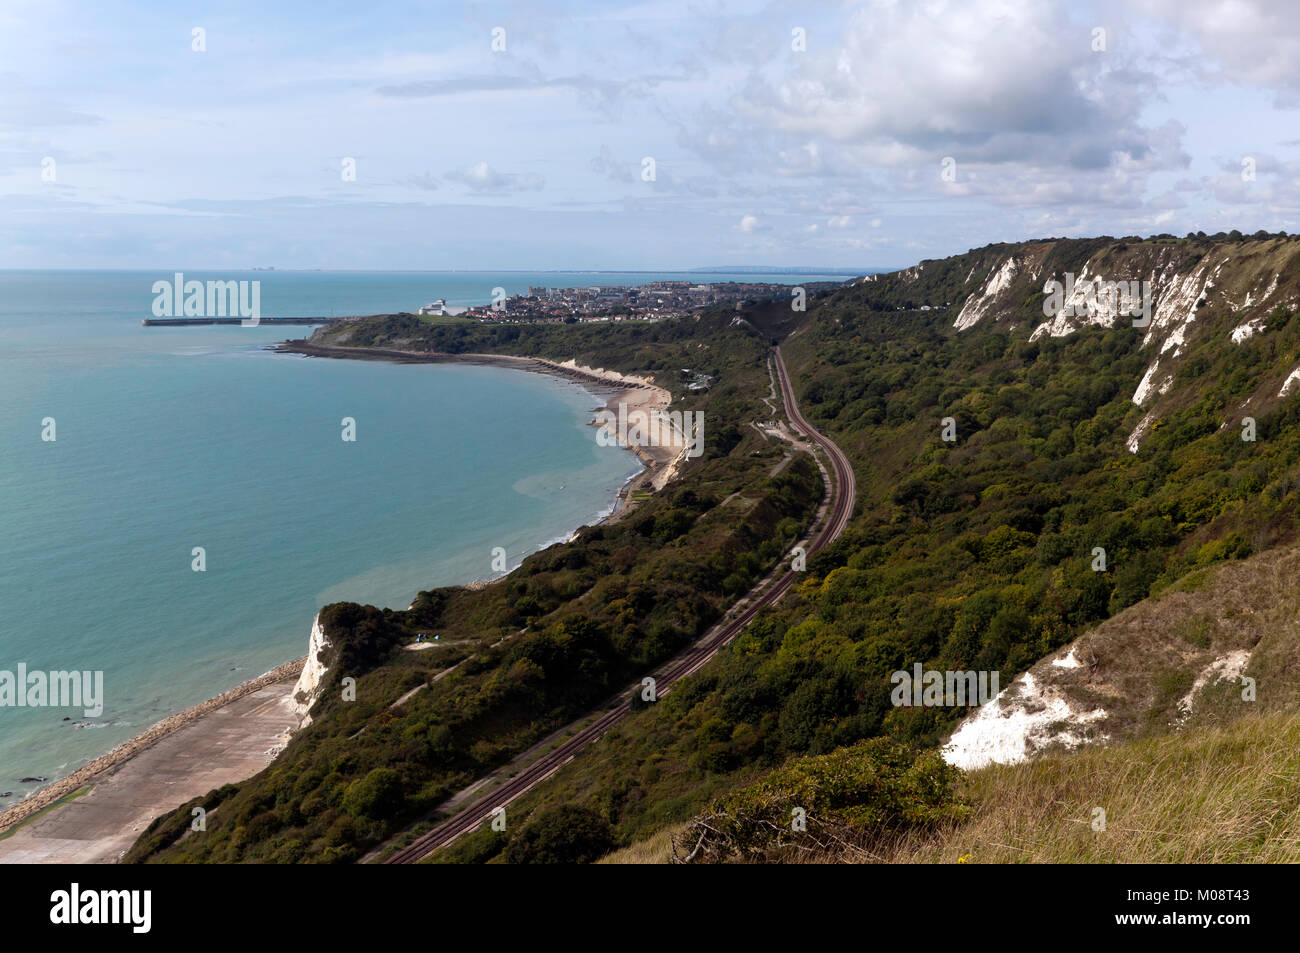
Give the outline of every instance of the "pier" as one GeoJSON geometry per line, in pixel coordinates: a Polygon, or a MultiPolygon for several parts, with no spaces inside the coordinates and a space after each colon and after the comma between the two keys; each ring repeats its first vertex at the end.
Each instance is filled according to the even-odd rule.
{"type": "MultiPolygon", "coordinates": [[[[232,317],[157,318],[142,319],[142,326],[168,326],[175,327],[225,325],[242,325],[246,318],[232,317]]],[[[262,325],[296,325],[300,326],[323,325],[342,320],[358,320],[361,316],[340,316],[336,317],[268,317],[260,318],[255,326],[262,325]]]]}

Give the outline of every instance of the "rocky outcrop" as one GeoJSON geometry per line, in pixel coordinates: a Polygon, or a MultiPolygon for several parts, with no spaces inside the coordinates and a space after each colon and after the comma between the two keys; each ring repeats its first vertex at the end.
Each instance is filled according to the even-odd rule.
{"type": "Polygon", "coordinates": [[[319,612],[314,619],[309,641],[309,650],[291,697],[293,706],[300,718],[299,730],[311,723],[310,711],[320,696],[327,671],[323,656],[330,646],[323,629],[319,612]]]}
{"type": "Polygon", "coordinates": [[[1016,257],[1010,256],[990,278],[982,292],[969,297],[958,315],[954,325],[958,330],[965,330],[973,327],[997,308],[1000,300],[1011,287],[1019,271],[1019,263],[1016,257]]]}
{"type": "MultiPolygon", "coordinates": [[[[1108,717],[1103,708],[1076,707],[1055,685],[1042,682],[1030,671],[1015,680],[1012,685],[982,707],[955,731],[941,753],[948,763],[964,769],[979,768],[991,763],[1008,764],[1021,762],[1049,747],[1074,748],[1091,741],[1104,741],[1108,737],[1098,726],[1108,717]]],[[[1058,667],[1072,667],[1058,660],[1052,663],[1058,667]]]]}

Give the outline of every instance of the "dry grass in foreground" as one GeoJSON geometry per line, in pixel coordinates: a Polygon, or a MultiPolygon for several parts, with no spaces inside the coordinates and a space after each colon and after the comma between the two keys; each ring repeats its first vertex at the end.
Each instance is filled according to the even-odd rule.
{"type": "Polygon", "coordinates": [[[671,862],[672,852],[672,839],[686,830],[687,825],[683,824],[661,830],[645,840],[638,842],[607,855],[597,862],[601,864],[665,864],[671,862]]]}
{"type": "MultiPolygon", "coordinates": [[[[1293,713],[1244,718],[1224,726],[1168,734],[1116,747],[1087,749],[1012,766],[994,766],[968,774],[965,793],[975,809],[968,821],[894,844],[882,858],[891,863],[1281,863],[1300,861],[1300,716],[1293,713]],[[1095,809],[1105,810],[1105,830],[1093,830],[1100,818],[1095,809]]],[[[831,862],[853,858],[820,857],[831,862]]]]}

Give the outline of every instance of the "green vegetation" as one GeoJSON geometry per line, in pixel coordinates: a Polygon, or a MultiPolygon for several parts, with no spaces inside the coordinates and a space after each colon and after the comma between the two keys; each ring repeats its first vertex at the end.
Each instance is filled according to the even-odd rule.
{"type": "Polygon", "coordinates": [[[510,843],[505,852],[505,862],[515,864],[574,864],[591,863],[603,856],[614,846],[614,832],[607,820],[597,812],[589,808],[572,805],[561,805],[541,813],[530,821],[510,843]]]}
{"type": "MultiPolygon", "coordinates": [[[[452,354],[496,353],[561,360],[576,358],[579,364],[656,376],[657,382],[678,397],[688,394],[680,370],[685,366],[717,378],[745,375],[759,387],[766,376],[762,370],[763,340],[752,327],[731,325],[735,310],[719,310],[697,316],[659,322],[500,325],[460,319],[450,323],[430,323],[410,314],[377,317],[326,326],[313,334],[310,343],[331,346],[386,348],[452,354]]],[[[743,417],[718,414],[719,421],[735,422],[743,417]]],[[[753,394],[733,410],[752,403],[753,394]]]]}
{"type": "MultiPolygon", "coordinates": [[[[1151,360],[1140,329],[1092,327],[1060,338],[1027,339],[1042,319],[1040,294],[1006,320],[988,319],[960,334],[950,326],[962,303],[1017,246],[998,246],[869,282],[814,300],[799,333],[782,345],[807,419],[834,439],[855,462],[860,502],[847,532],[834,546],[809,560],[807,580],[777,610],[765,611],[715,662],[667,698],[632,717],[540,788],[516,801],[518,815],[556,803],[584,803],[604,812],[627,845],[700,814],[717,797],[800,754],[821,754],[880,735],[924,747],[936,745],[967,709],[891,707],[889,674],[919,662],[932,669],[999,670],[1002,684],[1093,626],[1200,568],[1266,551],[1296,538],[1300,493],[1300,404],[1275,399],[1280,378],[1300,362],[1300,320],[1274,308],[1267,332],[1234,345],[1228,335],[1246,317],[1216,303],[1200,310],[1171,391],[1156,405],[1158,422],[1135,455],[1124,444],[1144,413],[1130,399],[1151,360]],[[1259,440],[1243,442],[1234,416],[1249,397],[1259,440]],[[957,419],[957,443],[940,440],[941,420],[957,419]],[[950,302],[947,310],[906,310],[907,301],[950,302]],[[1091,570],[1097,546],[1106,550],[1107,572],[1091,570]]],[[[1276,266],[1286,295],[1300,293],[1300,267],[1290,264],[1300,243],[1273,241],[1245,249],[1263,263],[1265,284],[1276,266]]],[[[1043,253],[1060,268],[1078,273],[1091,255],[1151,254],[1091,240],[1059,243],[1043,253]]],[[[1167,726],[1175,695],[1155,720],[1133,716],[1141,731],[1167,726]]],[[[1110,665],[1132,636],[1097,646],[1110,665]]],[[[1187,251],[1193,262],[1214,247],[1203,242],[1187,251]]],[[[1220,283],[1238,280],[1225,267],[1220,283]]]]}
{"type": "Polygon", "coordinates": [[[797,759],[762,779],[720,798],[703,817],[696,819],[676,842],[689,851],[682,860],[724,861],[736,858],[762,859],[781,854],[785,849],[830,851],[836,845],[863,851],[863,845],[964,818],[968,812],[953,794],[960,772],[946,765],[936,752],[920,753],[886,739],[876,739],[840,749],[828,755],[797,759]]]}

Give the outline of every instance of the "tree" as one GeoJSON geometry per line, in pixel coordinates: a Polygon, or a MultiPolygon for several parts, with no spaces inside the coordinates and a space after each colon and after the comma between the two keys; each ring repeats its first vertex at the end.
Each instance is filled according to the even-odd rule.
{"type": "Polygon", "coordinates": [[[404,800],[401,777],[396,770],[385,768],[376,768],[360,779],[351,783],[345,791],[342,803],[343,809],[352,816],[382,819],[390,817],[399,810],[404,800]]]}

